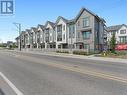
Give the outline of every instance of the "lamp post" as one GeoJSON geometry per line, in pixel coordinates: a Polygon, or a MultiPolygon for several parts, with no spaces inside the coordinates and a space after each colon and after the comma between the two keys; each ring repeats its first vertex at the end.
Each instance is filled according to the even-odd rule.
{"type": "Polygon", "coordinates": [[[22,50],[21,45],[21,24],[19,23],[13,23],[17,28],[19,33],[19,37],[20,41],[19,39],[20,43],[19,41],[20,45],[19,44],[20,47],[20,52],[22,50]]]}

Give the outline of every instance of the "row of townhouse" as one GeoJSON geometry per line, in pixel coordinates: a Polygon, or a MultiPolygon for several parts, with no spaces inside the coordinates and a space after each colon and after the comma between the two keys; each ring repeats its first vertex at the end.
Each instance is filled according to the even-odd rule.
{"type": "Polygon", "coordinates": [[[29,48],[54,49],[64,49],[81,50],[95,52],[99,52],[103,50],[105,45],[106,39],[105,23],[106,23],[104,19],[101,18],[89,10],[85,8],[82,8],[78,14],[74,19],[70,20],[68,20],[63,17],[59,16],[56,21],[55,23],[48,21],[47,21],[45,25],[39,25],[36,27],[32,27],[31,29],[27,29],[21,33],[20,37],[17,37],[18,46],[19,44],[20,46],[19,39],[21,36],[21,47],[24,48],[29,48]]]}

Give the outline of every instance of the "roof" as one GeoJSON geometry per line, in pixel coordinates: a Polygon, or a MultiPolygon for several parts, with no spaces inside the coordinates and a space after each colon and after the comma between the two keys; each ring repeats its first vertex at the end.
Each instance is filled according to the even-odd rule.
{"type": "Polygon", "coordinates": [[[26,33],[24,32],[26,31],[21,31],[20,35],[21,33],[21,35],[26,33]]]}
{"type": "Polygon", "coordinates": [[[37,29],[35,27],[31,27],[31,31],[32,29],[35,33],[37,29]]]}
{"type": "Polygon", "coordinates": [[[61,16],[59,16],[56,21],[56,24],[61,18],[66,24],[68,21],[68,20],[61,16]]]}
{"type": "MultiPolygon", "coordinates": [[[[56,22],[56,23],[50,22],[52,21],[47,21],[45,25],[45,26],[39,24],[37,25],[39,26],[43,29],[45,29],[45,27],[48,23],[53,27],[51,28],[54,28],[56,24],[58,20],[62,18],[65,22],[69,24],[73,24],[77,21],[84,11],[86,11],[97,18],[98,20],[104,22],[102,23],[106,23],[106,21],[102,18],[97,15],[88,9],[84,8],[81,8],[80,12],[78,14],[74,19],[68,20],[61,16],[59,16],[56,22]]],[[[38,29],[34,27],[30,28],[34,30],[33,31],[37,32],[35,31],[38,29]]]]}
{"type": "Polygon", "coordinates": [[[47,21],[45,27],[48,23],[54,28],[55,27],[55,23],[51,22],[52,21],[47,21]]]}
{"type": "Polygon", "coordinates": [[[118,30],[123,26],[127,27],[127,25],[123,24],[122,25],[118,25],[110,26],[105,29],[108,31],[114,31],[118,30]]]}
{"type": "Polygon", "coordinates": [[[68,24],[75,23],[75,19],[70,19],[72,20],[68,20],[68,24]]]}
{"type": "Polygon", "coordinates": [[[54,27],[55,25],[55,23],[48,21],[51,26],[54,27]]]}
{"type": "Polygon", "coordinates": [[[26,32],[28,32],[29,36],[31,32],[30,29],[26,29],[26,32]]]}
{"type": "Polygon", "coordinates": [[[31,29],[26,29],[27,32],[31,31],[29,30],[31,29]]]}
{"type": "Polygon", "coordinates": [[[19,38],[19,36],[14,39],[16,40],[20,39],[19,38]]]}
{"type": "Polygon", "coordinates": [[[46,27],[42,26],[44,25],[38,24],[38,29],[40,27],[42,30],[46,27]]]}
{"type": "Polygon", "coordinates": [[[76,22],[78,19],[84,11],[86,11],[92,15],[94,16],[101,21],[103,21],[105,24],[106,21],[102,18],[101,18],[97,15],[88,9],[86,8],[82,8],[78,14],[75,19],[76,22]]]}

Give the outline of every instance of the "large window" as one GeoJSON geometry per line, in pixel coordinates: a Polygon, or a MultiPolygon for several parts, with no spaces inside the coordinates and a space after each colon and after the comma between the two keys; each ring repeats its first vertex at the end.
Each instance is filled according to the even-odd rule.
{"type": "Polygon", "coordinates": [[[120,30],[120,34],[126,34],[126,30],[120,30]]]}
{"type": "Polygon", "coordinates": [[[91,31],[84,31],[83,34],[83,39],[85,40],[86,39],[90,39],[91,31]]]}
{"type": "Polygon", "coordinates": [[[120,43],[127,43],[127,36],[121,36],[119,37],[120,39],[120,43]]]}
{"type": "Polygon", "coordinates": [[[57,41],[62,41],[62,25],[58,25],[57,28],[57,41]]]}
{"type": "Polygon", "coordinates": [[[49,28],[47,28],[45,34],[45,38],[46,42],[49,42],[49,28]]]}
{"type": "Polygon", "coordinates": [[[26,45],[28,42],[28,35],[26,34],[25,36],[26,40],[26,45]]]}
{"type": "Polygon", "coordinates": [[[57,32],[59,32],[57,33],[62,32],[62,25],[58,25],[57,28],[57,32]]]}
{"type": "Polygon", "coordinates": [[[38,31],[37,34],[37,43],[40,43],[40,31],[38,31]]]}
{"type": "Polygon", "coordinates": [[[75,36],[75,26],[74,25],[70,25],[69,28],[69,38],[74,38],[75,36]]]}
{"type": "Polygon", "coordinates": [[[87,17],[83,18],[83,27],[87,27],[90,26],[90,17],[87,17]]]}
{"type": "Polygon", "coordinates": [[[32,44],[33,42],[33,33],[31,33],[30,40],[32,44]]]}

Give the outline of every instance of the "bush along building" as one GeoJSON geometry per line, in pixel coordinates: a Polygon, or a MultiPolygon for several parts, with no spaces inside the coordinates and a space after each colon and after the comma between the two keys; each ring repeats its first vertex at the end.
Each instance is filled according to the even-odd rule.
{"type": "MultiPolygon", "coordinates": [[[[76,50],[88,52],[99,52],[103,51],[107,39],[105,39],[105,20],[101,18],[100,17],[89,10],[85,8],[82,8],[76,17],[70,20],[65,19],[64,17],[60,16],[57,18],[56,22],[53,22],[47,21],[45,25],[39,25],[36,27],[32,27],[31,29],[27,29],[21,33],[20,37],[16,37],[19,38],[21,38],[21,43],[22,48],[25,49],[36,49],[61,50],[67,50],[72,51],[76,50]]],[[[18,38],[17,41],[18,42],[20,41],[18,38]]]]}
{"type": "Polygon", "coordinates": [[[113,35],[114,34],[115,34],[116,44],[116,49],[119,50],[127,50],[127,25],[123,24],[121,25],[117,25],[111,26],[106,28],[107,32],[107,39],[109,50],[110,48],[110,42],[113,35]]]}

